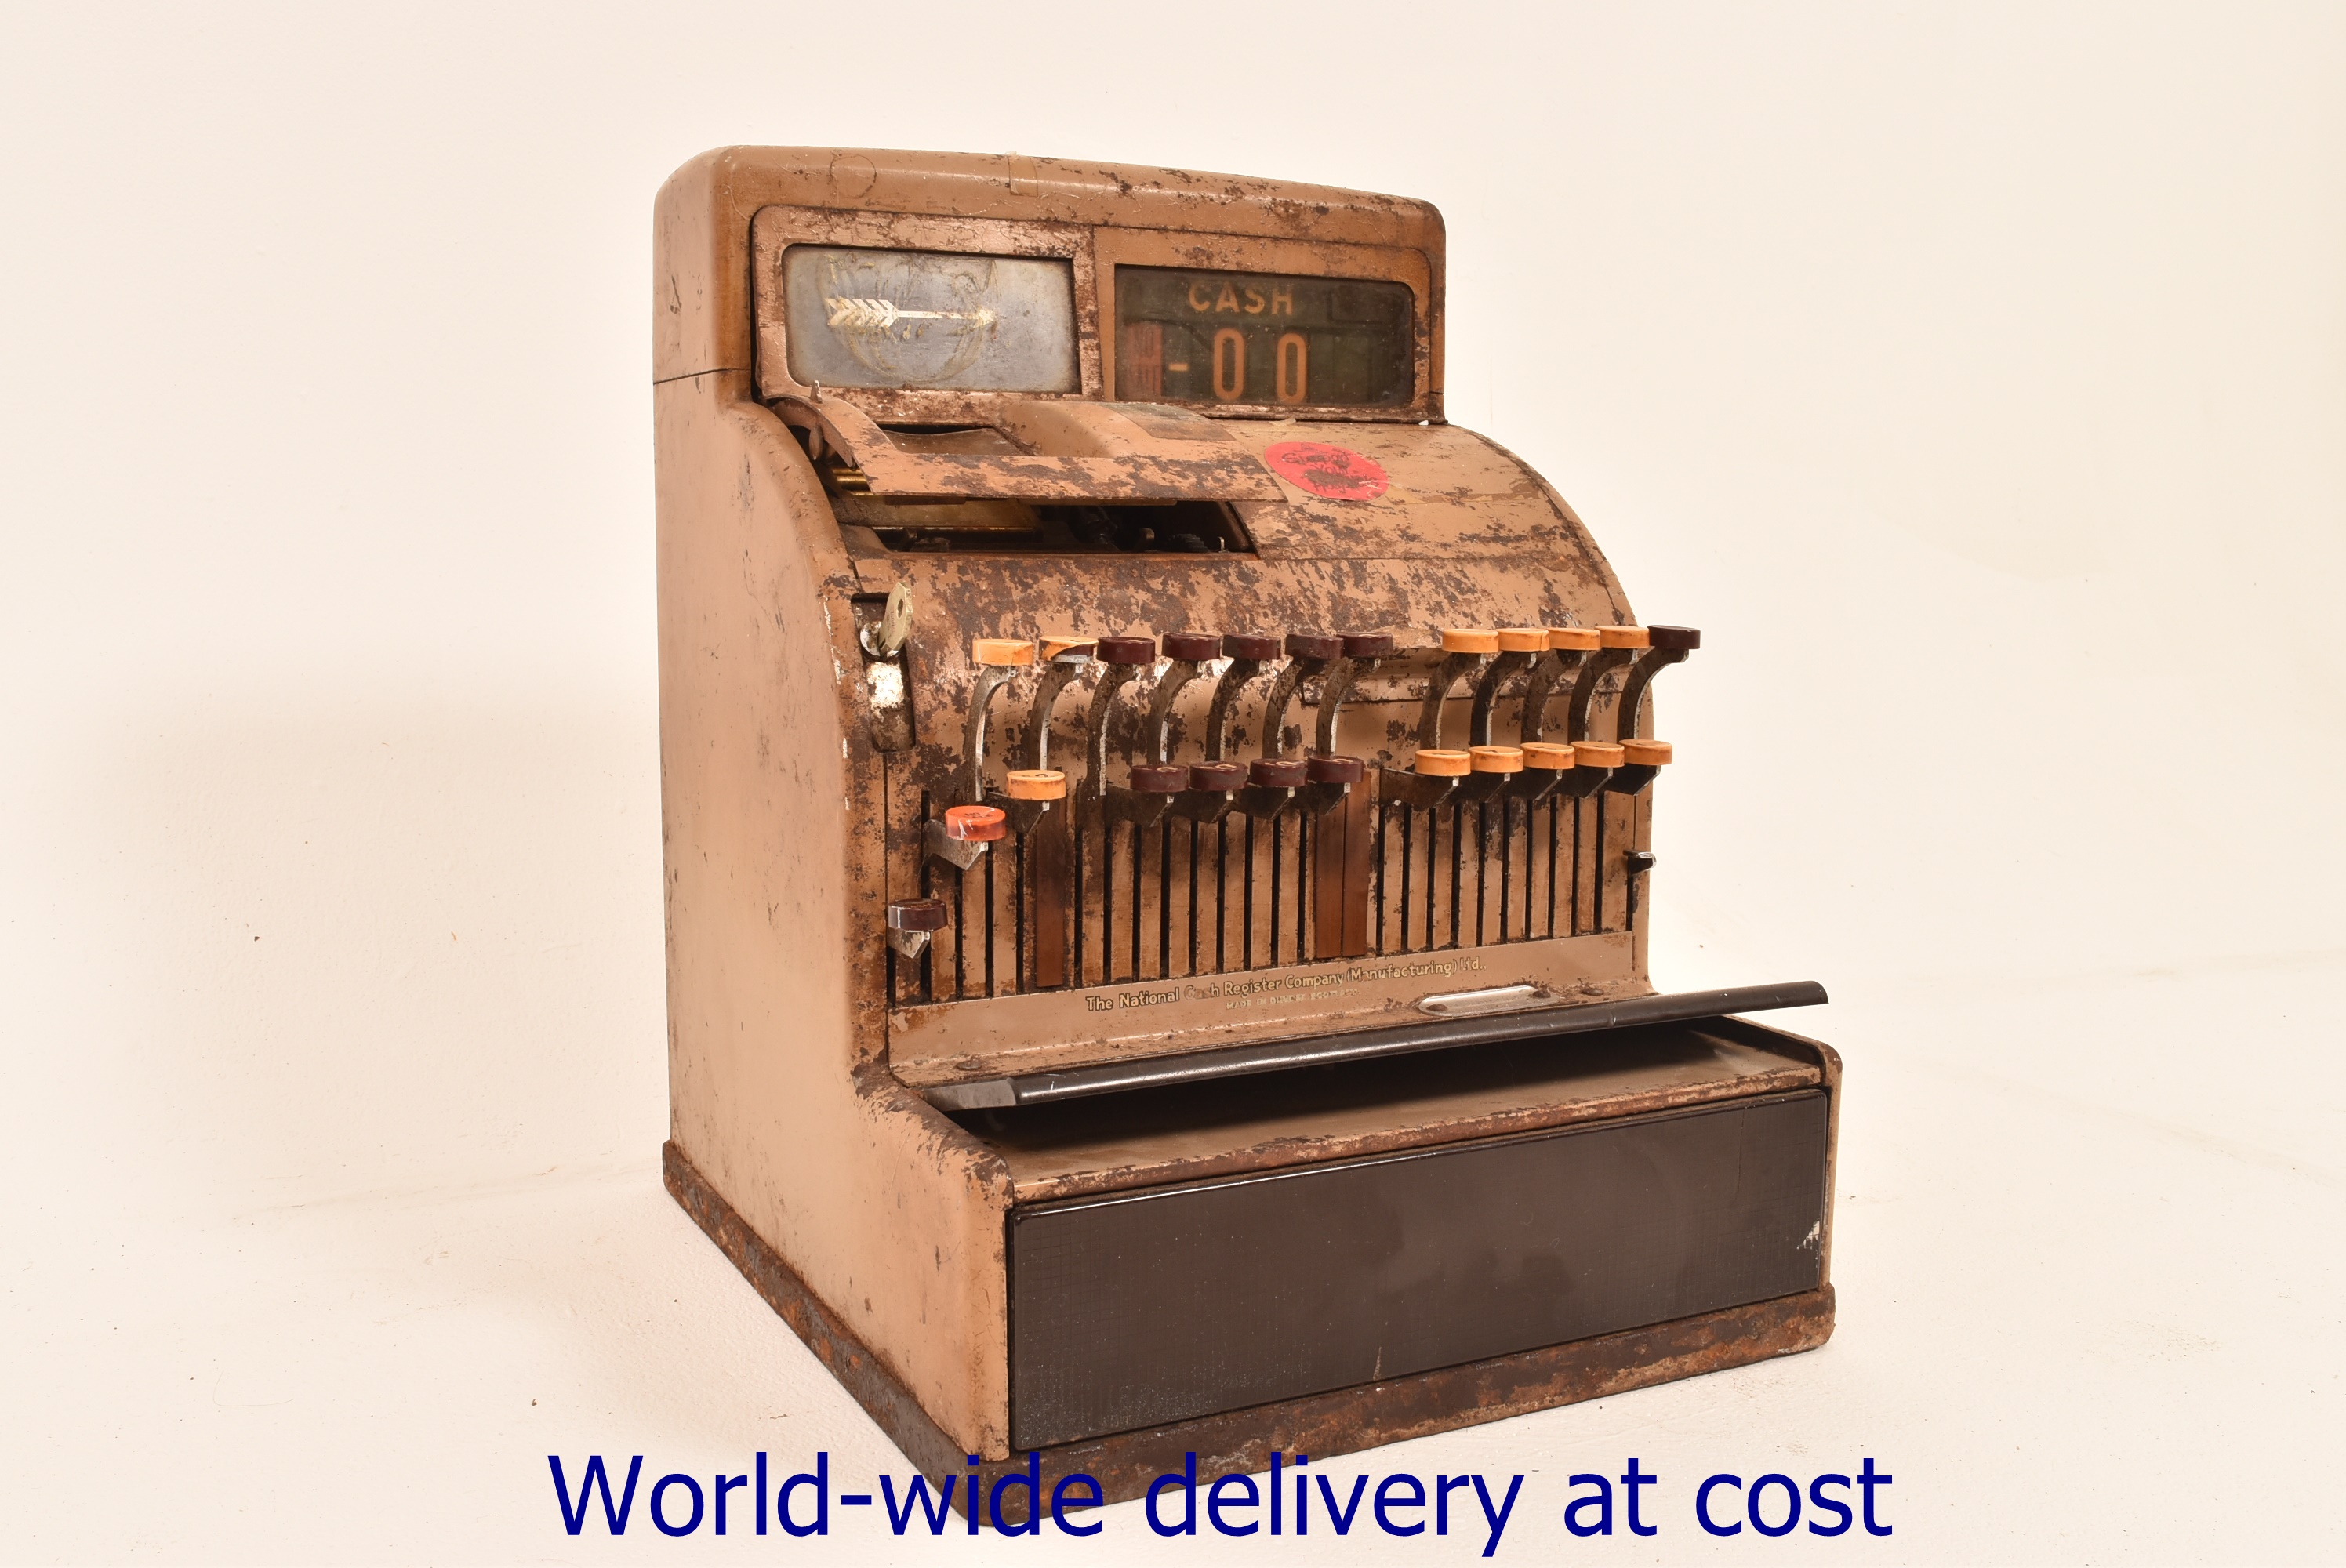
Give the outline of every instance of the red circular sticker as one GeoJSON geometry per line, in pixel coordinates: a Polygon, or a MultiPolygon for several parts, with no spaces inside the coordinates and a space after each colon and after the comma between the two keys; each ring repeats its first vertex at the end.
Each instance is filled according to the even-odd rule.
{"type": "Polygon", "coordinates": [[[1363,501],[1383,494],[1390,483],[1386,472],[1372,459],[1345,448],[1314,442],[1292,441],[1272,444],[1264,452],[1264,459],[1278,475],[1309,493],[1327,498],[1363,501]]]}

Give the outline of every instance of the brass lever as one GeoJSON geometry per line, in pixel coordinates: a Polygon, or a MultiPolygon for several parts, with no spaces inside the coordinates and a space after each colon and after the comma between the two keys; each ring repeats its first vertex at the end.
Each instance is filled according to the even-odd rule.
{"type": "Polygon", "coordinates": [[[1056,704],[1066,687],[1088,669],[1092,662],[1094,645],[1090,640],[1064,636],[1046,636],[1040,640],[1043,664],[1030,711],[1028,728],[1021,749],[1023,769],[1044,769],[1049,767],[1049,728],[1056,704]]]}
{"type": "Polygon", "coordinates": [[[964,742],[965,773],[959,786],[960,802],[947,809],[942,819],[931,819],[923,828],[925,852],[964,871],[976,864],[1006,830],[1006,812],[989,803],[984,773],[992,699],[996,693],[1034,660],[1035,644],[1019,639],[977,638],[973,641],[973,660],[977,667],[971,691],[964,742]],[[992,830],[965,830],[982,822],[992,830]]]}
{"type": "Polygon", "coordinates": [[[1627,741],[1636,737],[1643,701],[1649,684],[1663,667],[1684,661],[1700,644],[1700,631],[1690,627],[1659,626],[1647,627],[1648,650],[1636,660],[1624,682],[1616,709],[1615,739],[1627,741]]]}
{"type": "Polygon", "coordinates": [[[1454,797],[1472,769],[1469,752],[1441,746],[1442,714],[1451,690],[1461,680],[1479,674],[1485,660],[1500,652],[1499,636],[1494,630],[1448,627],[1440,633],[1444,656],[1428,684],[1421,707],[1415,755],[1408,769],[1384,769],[1380,796],[1406,807],[1430,809],[1454,797]]]}
{"type": "Polygon", "coordinates": [[[1166,634],[1161,640],[1162,652],[1169,662],[1166,672],[1158,682],[1148,718],[1146,749],[1150,762],[1163,764],[1169,762],[1171,713],[1182,689],[1200,674],[1202,665],[1219,656],[1224,640],[1218,635],[1183,632],[1166,634]]]}
{"type": "Polygon", "coordinates": [[[991,700],[996,692],[1034,662],[1035,648],[1032,642],[1018,639],[978,638],[973,643],[973,659],[978,668],[973,683],[964,732],[964,759],[967,771],[961,791],[963,804],[982,804],[985,797],[984,769],[991,700]]]}
{"type": "Polygon", "coordinates": [[[1290,660],[1275,681],[1267,697],[1260,755],[1265,758],[1280,758],[1289,754],[1284,737],[1286,711],[1302,681],[1321,673],[1342,652],[1342,638],[1315,634],[1289,634],[1283,645],[1290,660]]]}
{"type": "Polygon", "coordinates": [[[1236,701],[1241,688],[1262,671],[1266,662],[1280,657],[1280,640],[1272,635],[1236,634],[1223,636],[1221,652],[1229,661],[1218,683],[1209,710],[1204,753],[1208,761],[1219,761],[1228,757],[1237,714],[1236,701]]]}
{"type": "Polygon", "coordinates": [[[1547,654],[1548,637],[1545,626],[1502,628],[1495,633],[1499,651],[1483,669],[1475,685],[1469,719],[1469,742],[1477,762],[1469,778],[1457,789],[1455,799],[1464,803],[1511,796],[1525,783],[1518,748],[1494,748],[1493,733],[1495,704],[1501,686],[1514,673],[1525,669],[1547,654]],[[1501,751],[1515,755],[1515,766],[1509,768],[1487,766],[1487,758],[1501,751]]]}
{"type": "Polygon", "coordinates": [[[1601,683],[1612,671],[1632,662],[1639,652],[1648,647],[1648,629],[1636,626],[1611,625],[1596,627],[1601,644],[1597,651],[1584,662],[1569,698],[1567,740],[1576,743],[1593,738],[1588,728],[1590,711],[1601,683]]]}
{"type": "Polygon", "coordinates": [[[1470,746],[1492,746],[1494,710],[1501,684],[1512,675],[1531,666],[1549,649],[1549,638],[1545,626],[1524,628],[1503,628],[1495,633],[1499,651],[1484,670],[1477,682],[1470,715],[1470,746]]]}
{"type": "Polygon", "coordinates": [[[1216,686],[1207,717],[1203,763],[1191,768],[1189,786],[1175,808],[1180,815],[1201,823],[1216,822],[1228,815],[1249,780],[1247,765],[1228,759],[1236,724],[1238,698],[1244,686],[1261,673],[1267,662],[1279,657],[1282,643],[1277,636],[1259,634],[1231,634],[1221,638],[1221,653],[1229,662],[1216,686]]]}
{"type": "Polygon", "coordinates": [[[1440,633],[1444,656],[1429,685],[1422,704],[1418,728],[1419,749],[1442,749],[1441,718],[1449,693],[1459,680],[1479,674],[1485,660],[1500,652],[1499,633],[1490,630],[1447,627],[1440,633]]]}
{"type": "Polygon", "coordinates": [[[1546,707],[1557,684],[1578,670],[1587,655],[1600,647],[1600,635],[1595,627],[1553,626],[1546,628],[1548,654],[1535,659],[1525,685],[1518,742],[1526,746],[1544,739],[1546,707]]]}
{"type": "Polygon", "coordinates": [[[1154,638],[1123,636],[1097,638],[1094,654],[1101,667],[1086,718],[1086,775],[1082,788],[1086,798],[1096,801],[1106,797],[1107,730],[1117,691],[1156,659],[1156,644],[1154,638]]]}
{"type": "Polygon", "coordinates": [[[1331,670],[1323,685],[1314,751],[1323,757],[1335,752],[1335,728],[1340,709],[1362,677],[1372,672],[1380,660],[1394,652],[1395,638],[1385,634],[1349,634],[1339,638],[1343,662],[1331,670]]]}
{"type": "Polygon", "coordinates": [[[1313,755],[1307,760],[1308,783],[1298,799],[1306,813],[1323,816],[1344,799],[1352,786],[1366,778],[1366,764],[1362,759],[1335,753],[1335,733],[1341,708],[1361,678],[1394,650],[1394,637],[1382,634],[1351,634],[1340,637],[1341,658],[1331,665],[1323,677],[1313,755]]]}
{"type": "Polygon", "coordinates": [[[1276,820],[1295,805],[1295,791],[1309,782],[1309,768],[1304,759],[1290,757],[1285,737],[1287,710],[1303,680],[1321,673],[1343,652],[1341,637],[1317,634],[1295,633],[1286,636],[1283,646],[1289,660],[1274,682],[1266,698],[1260,757],[1250,769],[1249,787],[1239,799],[1239,809],[1257,820],[1276,820]]]}

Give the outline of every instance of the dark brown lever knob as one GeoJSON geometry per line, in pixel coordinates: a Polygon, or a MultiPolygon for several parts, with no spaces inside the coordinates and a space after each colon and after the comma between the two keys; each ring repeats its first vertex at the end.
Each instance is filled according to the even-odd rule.
{"type": "Polygon", "coordinates": [[[1188,787],[1190,772],[1188,767],[1171,764],[1137,763],[1130,768],[1128,776],[1131,788],[1136,793],[1148,795],[1176,795],[1188,787]]]}
{"type": "Polygon", "coordinates": [[[1257,759],[1249,765],[1249,782],[1259,787],[1276,789],[1300,788],[1308,779],[1308,764],[1300,759],[1266,758],[1257,759]]]}
{"type": "Polygon", "coordinates": [[[1365,764],[1362,759],[1338,755],[1321,755],[1308,759],[1306,765],[1308,777],[1311,782],[1349,785],[1361,782],[1365,776],[1365,764]]]}
{"type": "Polygon", "coordinates": [[[1153,663],[1157,656],[1156,642],[1150,637],[1117,636],[1100,637],[1096,641],[1095,655],[1104,664],[1118,666],[1140,666],[1153,663]]]}
{"type": "Polygon", "coordinates": [[[1211,761],[1189,766],[1188,788],[1197,790],[1227,793],[1241,788],[1248,782],[1249,769],[1246,765],[1232,761],[1211,761]]]}
{"type": "Polygon", "coordinates": [[[927,948],[932,934],[948,924],[948,908],[942,899],[922,898],[891,901],[885,911],[886,935],[889,945],[907,960],[918,959],[927,948]]]}
{"type": "Polygon", "coordinates": [[[922,898],[892,901],[886,909],[886,924],[890,931],[932,932],[944,928],[948,922],[948,908],[944,899],[922,898]]]}
{"type": "Polygon", "coordinates": [[[1188,632],[1165,634],[1161,640],[1163,657],[1177,660],[1201,662],[1221,657],[1226,639],[1218,635],[1188,632]]]}
{"type": "Polygon", "coordinates": [[[1235,634],[1225,636],[1221,640],[1221,654],[1225,657],[1261,661],[1280,657],[1281,650],[1281,641],[1277,636],[1259,634],[1235,634]]]}

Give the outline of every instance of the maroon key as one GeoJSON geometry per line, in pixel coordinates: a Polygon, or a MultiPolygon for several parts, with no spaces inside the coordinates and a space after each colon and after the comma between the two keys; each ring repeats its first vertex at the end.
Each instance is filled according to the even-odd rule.
{"type": "Polygon", "coordinates": [[[1160,641],[1163,657],[1178,660],[1200,662],[1219,657],[1224,640],[1219,635],[1190,632],[1167,633],[1160,641]]]}
{"type": "Polygon", "coordinates": [[[1137,636],[1115,636],[1097,638],[1095,648],[1096,656],[1105,665],[1137,666],[1153,663],[1157,656],[1156,644],[1153,638],[1137,636]]]}
{"type": "Polygon", "coordinates": [[[931,932],[944,929],[948,922],[948,909],[944,900],[933,898],[892,901],[886,908],[886,922],[889,929],[896,931],[931,932]]]}
{"type": "Polygon", "coordinates": [[[1256,786],[1277,789],[1292,789],[1301,787],[1308,779],[1308,765],[1302,759],[1258,759],[1249,765],[1249,780],[1256,786]]]}
{"type": "Polygon", "coordinates": [[[1245,764],[1233,761],[1215,761],[1190,765],[1188,788],[1198,790],[1227,793],[1243,787],[1248,780],[1249,769],[1245,764]]]}
{"type": "Polygon", "coordinates": [[[1137,793],[1153,795],[1177,794],[1188,786],[1189,768],[1176,764],[1136,763],[1129,769],[1129,787],[1137,793]]]}

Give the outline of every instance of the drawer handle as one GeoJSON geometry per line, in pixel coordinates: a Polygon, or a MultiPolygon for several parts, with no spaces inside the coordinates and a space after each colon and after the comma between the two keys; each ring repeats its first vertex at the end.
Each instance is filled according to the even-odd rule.
{"type": "Polygon", "coordinates": [[[1461,1016],[1515,1010],[1552,1003],[1558,999],[1544,987],[1527,983],[1477,990],[1430,994],[1416,1003],[1419,1011],[1437,1016],[1461,1016]]]}

